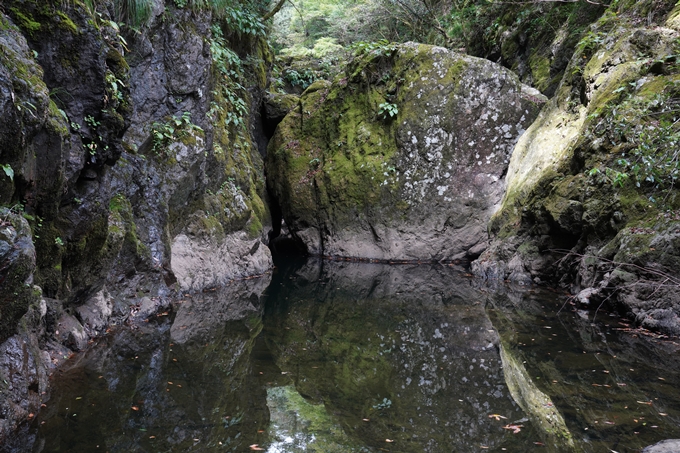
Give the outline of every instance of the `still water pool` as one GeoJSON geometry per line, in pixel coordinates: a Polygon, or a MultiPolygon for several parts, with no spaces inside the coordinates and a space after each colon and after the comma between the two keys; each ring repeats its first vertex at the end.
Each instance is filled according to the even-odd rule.
{"type": "Polygon", "coordinates": [[[446,266],[395,266],[313,261],[281,268],[271,277],[235,283],[217,291],[186,296],[175,303],[173,312],[134,329],[119,329],[87,352],[77,356],[53,377],[53,389],[45,408],[13,440],[7,451],[60,452],[487,452],[634,452],[663,439],[680,438],[680,367],[678,342],[631,330],[622,319],[601,311],[597,315],[574,312],[563,295],[543,290],[485,286],[458,269],[446,266]]]}

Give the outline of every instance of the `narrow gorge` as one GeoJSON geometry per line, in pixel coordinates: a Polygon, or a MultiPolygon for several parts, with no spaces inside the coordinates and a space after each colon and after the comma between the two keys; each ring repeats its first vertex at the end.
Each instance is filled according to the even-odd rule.
{"type": "Polygon", "coordinates": [[[333,61],[283,51],[272,42],[273,28],[305,10],[282,2],[158,0],[1,0],[0,5],[0,355],[0,451],[196,451],[465,451],[546,448],[550,451],[674,452],[680,437],[680,367],[677,360],[680,311],[680,198],[675,184],[680,170],[680,3],[662,0],[478,5],[471,27],[443,42],[358,41],[342,49],[333,61]]]}

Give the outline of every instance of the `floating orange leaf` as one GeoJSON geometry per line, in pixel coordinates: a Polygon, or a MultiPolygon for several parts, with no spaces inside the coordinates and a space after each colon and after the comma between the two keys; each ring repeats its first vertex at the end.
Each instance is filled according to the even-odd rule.
{"type": "Polygon", "coordinates": [[[512,430],[514,435],[520,432],[523,425],[519,425],[509,424],[503,427],[503,429],[512,430]]]}

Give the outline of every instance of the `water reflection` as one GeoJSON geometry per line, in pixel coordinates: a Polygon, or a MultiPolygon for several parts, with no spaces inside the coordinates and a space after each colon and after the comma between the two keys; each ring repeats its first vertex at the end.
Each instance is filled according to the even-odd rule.
{"type": "Polygon", "coordinates": [[[264,384],[252,379],[250,356],[256,338],[262,328],[261,315],[263,304],[260,297],[268,282],[260,279],[240,282],[215,293],[197,294],[178,301],[173,323],[163,314],[140,328],[121,330],[85,354],[54,378],[55,384],[52,396],[34,423],[34,439],[26,439],[26,444],[17,446],[16,451],[50,452],[55,451],[81,452],[88,451],[128,452],[135,451],[215,451],[244,451],[267,425],[269,418],[264,384]]]}
{"type": "Polygon", "coordinates": [[[247,280],[215,292],[187,296],[173,304],[174,311],[133,329],[122,329],[74,360],[53,378],[54,388],[44,409],[21,435],[0,447],[0,451],[69,452],[95,451],[310,452],[570,451],[631,453],[665,438],[680,437],[680,366],[677,361],[678,344],[626,332],[619,319],[601,313],[597,323],[568,310],[557,313],[564,300],[549,292],[485,288],[459,270],[448,266],[402,266],[312,261],[300,266],[283,269],[271,280],[247,280]]]}
{"type": "MultiPolygon", "coordinates": [[[[507,423],[524,418],[524,414],[512,399],[504,382],[498,346],[498,337],[485,312],[483,294],[478,291],[456,270],[442,266],[391,266],[353,263],[311,262],[293,274],[267,309],[264,335],[279,367],[290,374],[298,392],[310,401],[324,404],[352,439],[376,450],[381,448],[396,451],[469,451],[470,447],[495,449],[513,440],[491,414],[502,414],[507,423]]],[[[530,427],[518,436],[524,436],[534,431],[530,427]]]]}

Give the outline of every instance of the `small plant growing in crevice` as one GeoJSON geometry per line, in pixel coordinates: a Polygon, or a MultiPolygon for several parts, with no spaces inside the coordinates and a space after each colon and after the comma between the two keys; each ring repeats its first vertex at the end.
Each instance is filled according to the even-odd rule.
{"type": "Polygon", "coordinates": [[[183,114],[174,116],[169,120],[165,122],[154,122],[151,129],[153,144],[153,150],[156,154],[160,154],[160,150],[171,143],[196,132],[203,132],[202,128],[191,122],[190,112],[184,112],[183,114]]]}
{"type": "Polygon", "coordinates": [[[392,119],[396,117],[398,113],[398,108],[396,104],[387,102],[384,102],[379,105],[378,115],[381,119],[385,120],[392,119]]]}
{"type": "Polygon", "coordinates": [[[0,166],[7,177],[9,177],[12,182],[14,179],[14,171],[10,164],[2,164],[0,166]]]}

